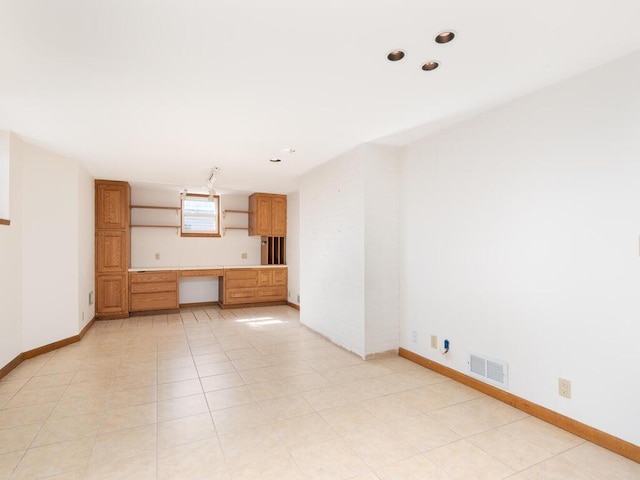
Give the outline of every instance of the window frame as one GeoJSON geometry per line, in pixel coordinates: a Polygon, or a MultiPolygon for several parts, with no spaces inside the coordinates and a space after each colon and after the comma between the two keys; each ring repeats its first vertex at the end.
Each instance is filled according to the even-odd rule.
{"type": "Polygon", "coordinates": [[[195,232],[185,232],[184,225],[185,215],[184,202],[195,197],[207,198],[211,195],[187,193],[185,197],[181,199],[180,207],[181,213],[181,222],[180,227],[181,237],[211,237],[209,238],[221,237],[220,216],[220,195],[214,195],[213,198],[216,205],[214,216],[215,216],[216,230],[215,232],[194,231],[195,232]]]}

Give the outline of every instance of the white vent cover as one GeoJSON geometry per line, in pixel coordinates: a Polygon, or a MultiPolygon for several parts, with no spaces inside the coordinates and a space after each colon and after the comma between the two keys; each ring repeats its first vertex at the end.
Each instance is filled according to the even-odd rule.
{"type": "Polygon", "coordinates": [[[469,354],[469,359],[468,363],[469,367],[469,371],[471,375],[488,383],[504,388],[508,388],[508,364],[503,361],[476,354],[469,354]]]}

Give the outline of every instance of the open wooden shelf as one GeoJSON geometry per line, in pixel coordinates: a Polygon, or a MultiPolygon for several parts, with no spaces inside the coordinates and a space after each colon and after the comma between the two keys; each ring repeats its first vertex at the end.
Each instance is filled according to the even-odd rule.
{"type": "Polygon", "coordinates": [[[229,209],[225,209],[227,210],[223,210],[223,218],[225,218],[227,213],[250,214],[251,212],[247,210],[241,210],[229,209]]]}
{"type": "Polygon", "coordinates": [[[131,204],[130,209],[138,208],[139,209],[151,209],[170,210],[181,210],[181,208],[179,207],[158,206],[140,205],[132,205],[131,204]]]}

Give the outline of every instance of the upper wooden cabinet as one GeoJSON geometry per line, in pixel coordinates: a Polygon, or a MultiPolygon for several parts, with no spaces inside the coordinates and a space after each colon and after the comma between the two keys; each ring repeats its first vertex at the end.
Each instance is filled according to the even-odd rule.
{"type": "Polygon", "coordinates": [[[249,198],[249,235],[254,235],[280,237],[286,236],[287,226],[287,200],[285,195],[258,193],[254,193],[249,198]]]}
{"type": "Polygon", "coordinates": [[[95,200],[96,206],[96,229],[128,229],[130,211],[129,207],[130,199],[130,187],[128,183],[114,181],[96,180],[96,196],[95,200]]]}

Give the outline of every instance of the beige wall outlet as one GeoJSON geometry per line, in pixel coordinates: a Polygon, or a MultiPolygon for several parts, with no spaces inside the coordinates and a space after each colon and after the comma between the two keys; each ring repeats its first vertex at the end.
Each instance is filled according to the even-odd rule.
{"type": "Polygon", "coordinates": [[[558,389],[559,395],[565,398],[570,399],[571,397],[571,383],[568,379],[559,378],[558,385],[558,389]]]}

